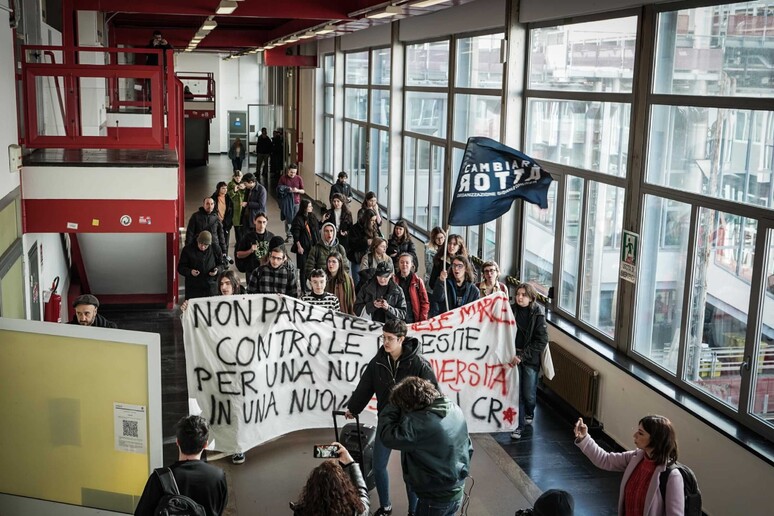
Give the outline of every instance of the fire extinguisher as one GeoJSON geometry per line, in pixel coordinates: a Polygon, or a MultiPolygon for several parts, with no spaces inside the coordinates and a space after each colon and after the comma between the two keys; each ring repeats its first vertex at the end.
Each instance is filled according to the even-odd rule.
{"type": "Polygon", "coordinates": [[[61,322],[61,306],[62,298],[57,292],[58,285],[60,280],[58,275],[54,280],[52,285],[49,300],[45,303],[44,320],[48,322],[61,322]]]}

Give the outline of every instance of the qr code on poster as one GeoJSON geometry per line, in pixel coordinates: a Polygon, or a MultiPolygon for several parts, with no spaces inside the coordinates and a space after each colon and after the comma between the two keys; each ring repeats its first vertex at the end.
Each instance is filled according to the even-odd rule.
{"type": "Polygon", "coordinates": [[[138,438],[138,422],[136,421],[123,420],[123,437],[131,437],[138,438]]]}

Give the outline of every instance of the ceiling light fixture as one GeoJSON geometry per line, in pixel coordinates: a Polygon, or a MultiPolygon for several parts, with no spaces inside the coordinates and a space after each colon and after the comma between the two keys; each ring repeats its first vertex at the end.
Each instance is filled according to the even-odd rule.
{"type": "Polygon", "coordinates": [[[432,6],[443,3],[448,1],[450,0],[419,0],[421,1],[411,4],[411,7],[423,8],[432,6]]]}
{"type": "Polygon", "coordinates": [[[380,19],[394,17],[403,14],[403,10],[399,7],[391,5],[383,9],[377,10],[371,12],[366,15],[367,18],[376,19],[380,19]]]}
{"type": "Polygon", "coordinates": [[[331,33],[335,31],[336,27],[331,24],[329,24],[315,31],[316,36],[317,35],[322,35],[331,33]]]}
{"type": "Polygon", "coordinates": [[[221,1],[216,11],[216,14],[221,15],[225,15],[232,14],[236,10],[239,5],[236,1],[230,0],[221,0],[221,1]]]}
{"type": "Polygon", "coordinates": [[[298,39],[306,39],[311,38],[316,36],[316,33],[312,31],[308,31],[300,35],[298,35],[298,39]]]}
{"type": "Polygon", "coordinates": [[[283,42],[288,43],[294,43],[300,40],[299,39],[299,38],[294,35],[292,35],[283,42]]]}
{"type": "Polygon", "coordinates": [[[210,31],[214,30],[217,26],[217,22],[214,20],[206,20],[201,27],[201,30],[206,31],[210,31]]]}

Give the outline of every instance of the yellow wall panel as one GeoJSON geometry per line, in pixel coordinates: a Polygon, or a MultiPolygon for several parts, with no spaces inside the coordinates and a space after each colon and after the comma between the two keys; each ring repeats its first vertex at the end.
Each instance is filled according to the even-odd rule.
{"type": "Polygon", "coordinates": [[[18,233],[18,226],[17,222],[18,213],[17,209],[19,200],[18,199],[9,204],[0,211],[0,255],[2,255],[20,235],[18,233]]]}
{"type": "Polygon", "coordinates": [[[8,271],[6,275],[0,279],[0,292],[2,295],[0,302],[0,316],[9,318],[24,319],[25,315],[24,297],[23,264],[21,255],[8,271]]]}

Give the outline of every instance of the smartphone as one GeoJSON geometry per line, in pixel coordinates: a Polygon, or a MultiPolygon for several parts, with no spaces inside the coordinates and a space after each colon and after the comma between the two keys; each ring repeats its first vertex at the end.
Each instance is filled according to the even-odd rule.
{"type": "Polygon", "coordinates": [[[339,449],[337,445],[314,445],[314,457],[317,458],[327,459],[328,458],[337,458],[339,449]]]}

